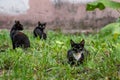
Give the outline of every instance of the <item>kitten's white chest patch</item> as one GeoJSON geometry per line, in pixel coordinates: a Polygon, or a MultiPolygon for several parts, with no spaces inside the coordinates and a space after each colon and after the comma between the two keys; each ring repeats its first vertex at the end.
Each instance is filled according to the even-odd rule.
{"type": "Polygon", "coordinates": [[[79,53],[75,53],[73,54],[74,58],[78,61],[81,57],[83,52],[79,53]]]}

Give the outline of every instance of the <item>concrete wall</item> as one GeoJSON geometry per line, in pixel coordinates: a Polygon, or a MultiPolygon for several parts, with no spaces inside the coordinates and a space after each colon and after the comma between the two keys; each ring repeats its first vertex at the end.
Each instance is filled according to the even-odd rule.
{"type": "MultiPolygon", "coordinates": [[[[83,29],[96,28],[100,28],[109,23],[114,22],[119,15],[119,13],[115,10],[110,9],[108,8],[102,11],[101,11],[97,9],[96,10],[91,12],[87,12],[85,8],[86,4],[84,4],[81,2],[73,4],[70,2],[74,0],[72,0],[69,2],[54,3],[50,0],[30,0],[29,3],[29,9],[27,8],[25,12],[26,13],[24,13],[17,15],[4,14],[0,14],[0,28],[11,28],[11,27],[14,22],[14,20],[19,20],[24,24],[26,28],[30,28],[30,29],[35,27],[38,21],[45,22],[49,23],[48,24],[47,28],[50,29],[60,29],[58,28],[65,29],[83,29]]],[[[81,0],[79,1],[84,1],[82,0],[81,0]]],[[[85,0],[87,1],[89,0],[85,0]]],[[[24,8],[26,8],[25,6],[24,8]]]]}
{"type": "Polygon", "coordinates": [[[22,14],[26,12],[29,8],[29,0],[0,0],[0,13],[4,14],[13,15],[22,14]]]}
{"type": "Polygon", "coordinates": [[[65,3],[63,2],[75,3],[75,4],[80,3],[80,4],[83,3],[81,4],[85,3],[92,2],[96,0],[50,0],[54,3],[58,3],[61,2],[65,3]]]}

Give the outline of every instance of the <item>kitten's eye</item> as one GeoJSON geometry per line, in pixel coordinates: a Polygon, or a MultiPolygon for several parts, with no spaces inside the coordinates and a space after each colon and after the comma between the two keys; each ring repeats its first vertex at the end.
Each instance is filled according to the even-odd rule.
{"type": "Polygon", "coordinates": [[[78,48],[74,47],[72,48],[75,50],[78,48]]]}
{"type": "Polygon", "coordinates": [[[79,48],[81,50],[84,48],[79,48]]]}

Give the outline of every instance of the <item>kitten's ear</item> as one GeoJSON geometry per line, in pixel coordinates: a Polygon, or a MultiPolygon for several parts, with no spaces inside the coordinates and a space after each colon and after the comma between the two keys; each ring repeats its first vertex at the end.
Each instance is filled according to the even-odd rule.
{"type": "Polygon", "coordinates": [[[45,27],[47,23],[45,21],[44,25],[45,27]]]}
{"type": "Polygon", "coordinates": [[[75,43],[71,38],[70,43],[72,48],[73,47],[75,43]]]}
{"type": "Polygon", "coordinates": [[[38,25],[41,25],[41,23],[42,22],[38,21],[38,25]]]}
{"type": "Polygon", "coordinates": [[[46,22],[43,24],[44,26],[45,29],[47,23],[46,22]]]}
{"type": "Polygon", "coordinates": [[[81,46],[84,47],[85,42],[84,38],[80,43],[81,46]]]}
{"type": "Polygon", "coordinates": [[[16,20],[15,19],[15,24],[20,24],[20,21],[16,20]]]}

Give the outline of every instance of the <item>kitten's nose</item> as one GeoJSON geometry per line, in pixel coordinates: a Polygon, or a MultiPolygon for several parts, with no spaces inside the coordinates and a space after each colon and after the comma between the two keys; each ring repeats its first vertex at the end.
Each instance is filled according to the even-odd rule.
{"type": "Polygon", "coordinates": [[[81,50],[77,50],[77,52],[81,52],[81,50]]]}

